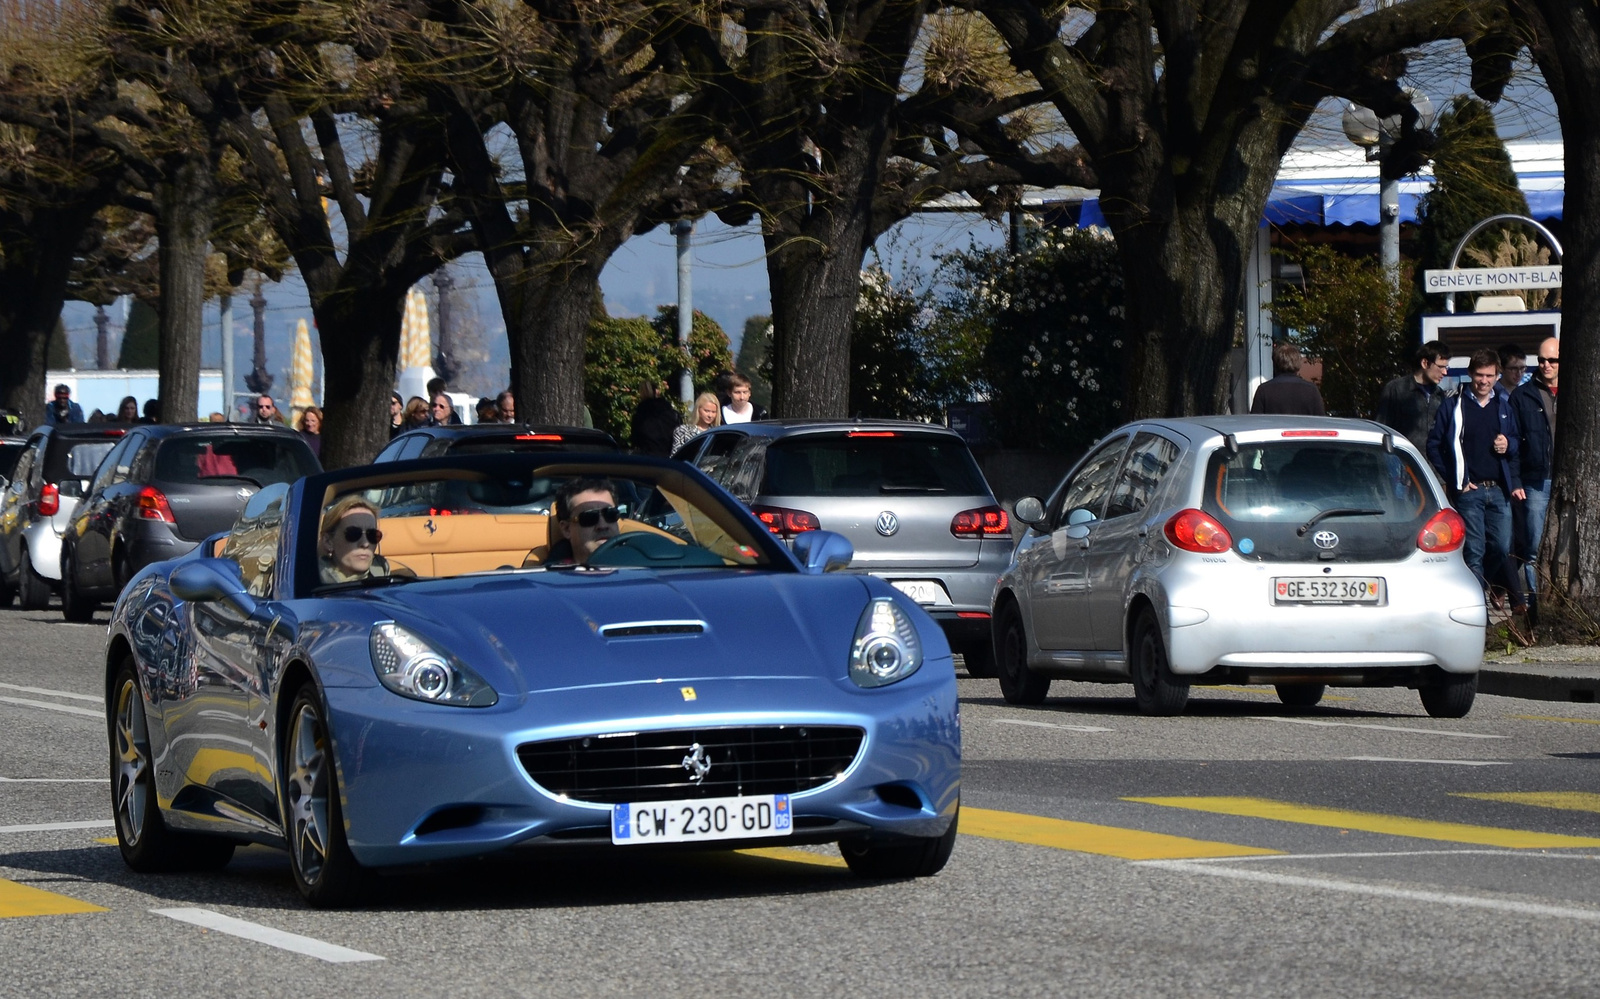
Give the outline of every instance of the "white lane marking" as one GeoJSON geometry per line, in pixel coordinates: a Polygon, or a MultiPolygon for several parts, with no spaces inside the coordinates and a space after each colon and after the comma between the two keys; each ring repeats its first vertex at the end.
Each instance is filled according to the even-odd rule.
{"type": "Polygon", "coordinates": [[[103,703],[104,699],[103,695],[88,695],[51,689],[17,685],[6,683],[0,683],[0,689],[12,690],[25,693],[40,694],[99,703],[103,703]]]}
{"type": "Polygon", "coordinates": [[[39,708],[100,719],[104,717],[104,712],[64,705],[52,704],[45,702],[22,698],[0,697],[0,702],[22,706],[39,708]]]}
{"type": "Polygon", "coordinates": [[[344,963],[386,960],[380,956],[363,952],[239,919],[201,908],[149,909],[153,913],[223,933],[334,963],[344,963]]]}
{"type": "Polygon", "coordinates": [[[1113,732],[1114,729],[1102,727],[1082,725],[1058,724],[1028,720],[1000,718],[991,720],[997,724],[1006,724],[1089,733],[1113,732]]]}
{"type": "Polygon", "coordinates": [[[1254,720],[1260,720],[1323,727],[1346,727],[1438,736],[1480,739],[1507,739],[1511,737],[1502,735],[1434,730],[1373,724],[1271,716],[1255,716],[1254,720]]]}
{"type": "Polygon", "coordinates": [[[0,776],[0,783],[105,783],[107,778],[17,778],[0,776]]]}
{"type": "Polygon", "coordinates": [[[1352,756],[1343,758],[1348,761],[1385,762],[1416,764],[1437,764],[1471,766],[1482,766],[1511,765],[1505,761],[1481,761],[1459,760],[1425,759],[1392,758],[1369,756],[1352,756]]]}
{"type": "Polygon", "coordinates": [[[69,830],[106,828],[115,826],[114,820],[93,820],[89,821],[76,821],[0,826],[0,834],[69,830]]]}
{"type": "MultiPolygon", "coordinates": [[[[1502,856],[1529,859],[1600,861],[1600,854],[1579,854],[1532,852],[1525,850],[1487,849],[1451,849],[1443,850],[1336,852],[1313,854],[1285,854],[1207,858],[1191,858],[1186,862],[1200,864],[1337,859],[1356,859],[1398,857],[1456,856],[1502,856]]],[[[1160,860],[1133,861],[1137,865],[1166,863],[1160,860]]]]}
{"type": "Polygon", "coordinates": [[[1157,867],[1168,870],[1291,887],[1311,888],[1351,894],[1390,898],[1427,903],[1485,909],[1522,915],[1564,918],[1600,923],[1600,910],[1522,902],[1478,896],[1416,890],[1322,878],[1314,878],[1213,866],[1178,860],[1153,860],[1141,862],[1141,866],[1157,867]]]}

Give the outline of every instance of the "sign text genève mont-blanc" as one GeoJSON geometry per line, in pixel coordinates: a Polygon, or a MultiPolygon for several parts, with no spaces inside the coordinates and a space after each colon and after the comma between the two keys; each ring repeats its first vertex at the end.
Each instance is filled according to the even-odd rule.
{"type": "Polygon", "coordinates": [[[1469,293],[1516,289],[1562,287],[1562,269],[1560,265],[1493,268],[1466,268],[1439,270],[1429,269],[1424,272],[1426,293],[1469,293]]]}

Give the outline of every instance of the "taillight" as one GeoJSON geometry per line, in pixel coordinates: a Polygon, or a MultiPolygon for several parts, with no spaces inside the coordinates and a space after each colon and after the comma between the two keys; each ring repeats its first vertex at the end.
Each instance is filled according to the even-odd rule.
{"type": "Polygon", "coordinates": [[[804,511],[778,507],[762,506],[751,506],[752,512],[771,533],[787,540],[798,534],[820,529],[820,522],[814,514],[804,511]]]}
{"type": "Polygon", "coordinates": [[[167,499],[162,492],[152,486],[145,486],[135,499],[138,519],[175,524],[175,518],[167,499]]]}
{"type": "Polygon", "coordinates": [[[1000,506],[987,506],[960,512],[953,517],[950,526],[951,533],[958,537],[988,537],[1009,536],[1010,532],[1008,515],[1000,506]]]}
{"type": "Polygon", "coordinates": [[[1436,513],[1420,530],[1417,539],[1417,545],[1423,552],[1438,553],[1452,552],[1461,547],[1465,539],[1465,521],[1454,509],[1445,508],[1436,513]]]}
{"type": "Polygon", "coordinates": [[[37,502],[37,510],[40,516],[47,517],[52,517],[60,510],[59,493],[58,485],[51,483],[47,483],[42,486],[40,496],[37,502]]]}
{"type": "Polygon", "coordinates": [[[1227,552],[1232,546],[1231,538],[1225,528],[1201,510],[1191,508],[1180,511],[1168,520],[1164,528],[1165,535],[1172,544],[1181,549],[1193,552],[1227,552]]]}

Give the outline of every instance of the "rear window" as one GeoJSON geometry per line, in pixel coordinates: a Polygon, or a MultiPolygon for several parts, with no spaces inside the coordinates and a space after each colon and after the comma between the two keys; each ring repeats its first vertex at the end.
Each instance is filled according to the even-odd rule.
{"type": "Polygon", "coordinates": [[[1236,552],[1247,559],[1300,561],[1328,559],[1318,553],[1332,550],[1332,560],[1391,560],[1407,557],[1416,550],[1416,534],[1438,508],[1425,474],[1414,458],[1402,451],[1387,452],[1377,444],[1322,440],[1270,442],[1242,445],[1234,455],[1221,448],[1210,457],[1203,507],[1221,521],[1234,538],[1236,552]],[[1338,538],[1331,549],[1317,546],[1316,535],[1326,530],[1338,538]],[[1315,518],[1315,522],[1301,534],[1301,529],[1315,518]]]}
{"type": "Polygon", "coordinates": [[[944,494],[974,496],[989,494],[988,487],[965,444],[959,440],[925,434],[896,434],[881,436],[842,433],[835,435],[811,434],[778,440],[768,447],[761,493],[769,495],[801,495],[847,497],[877,496],[887,494],[944,494]]]}
{"type": "Polygon", "coordinates": [[[319,472],[320,468],[309,448],[301,440],[279,437],[229,435],[216,437],[184,436],[163,441],[157,451],[153,479],[164,485],[202,484],[211,481],[248,481],[260,486],[288,482],[319,472]]]}
{"type": "Polygon", "coordinates": [[[46,461],[44,469],[44,481],[58,484],[62,495],[78,497],[87,494],[89,483],[102,460],[120,441],[121,431],[101,437],[81,437],[57,435],[46,445],[46,461]]]}

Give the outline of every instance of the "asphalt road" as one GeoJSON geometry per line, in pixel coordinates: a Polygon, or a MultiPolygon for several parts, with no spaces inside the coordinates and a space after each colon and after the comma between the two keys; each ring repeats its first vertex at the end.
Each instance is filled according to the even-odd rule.
{"type": "Polygon", "coordinates": [[[301,905],[280,852],[243,848],[221,874],[150,876],[129,872],[113,844],[98,669],[105,629],[9,608],[0,621],[0,996],[336,996],[1235,995],[1594,995],[1600,896],[1600,706],[1483,697],[1466,720],[1430,720],[1411,691],[1338,690],[1315,711],[1291,715],[1266,688],[1198,689],[1184,717],[1146,720],[1133,711],[1129,688],[1058,683],[1042,708],[1006,706],[994,681],[963,680],[963,834],[944,873],[918,882],[857,882],[830,848],[640,856],[613,851],[524,854],[384,878],[367,908],[317,913],[301,905]]]}

